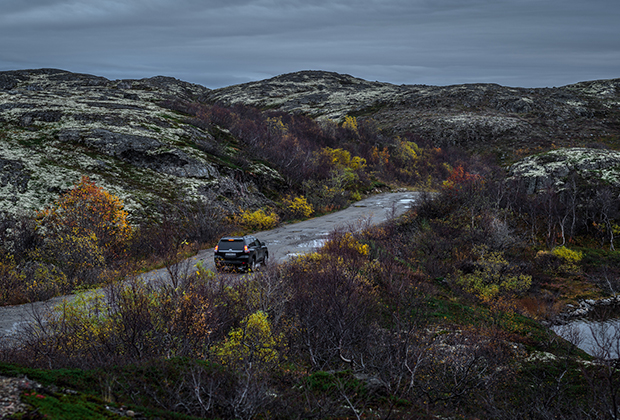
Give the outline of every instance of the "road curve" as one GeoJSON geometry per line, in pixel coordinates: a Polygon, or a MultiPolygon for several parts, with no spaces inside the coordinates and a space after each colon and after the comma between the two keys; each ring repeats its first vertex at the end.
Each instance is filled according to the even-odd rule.
{"type": "MultiPolygon", "coordinates": [[[[350,229],[356,229],[368,225],[375,225],[384,222],[390,218],[402,214],[416,201],[420,198],[421,193],[406,191],[408,192],[385,193],[374,195],[353,204],[346,209],[323,216],[314,218],[293,224],[286,224],[272,230],[255,233],[254,236],[267,243],[270,255],[270,261],[282,261],[292,256],[312,251],[321,246],[329,233],[337,228],[350,229]]],[[[34,320],[36,314],[59,303],[64,299],[69,297],[58,297],[48,301],[14,306],[0,307],[0,342],[13,336],[18,332],[20,328],[34,320]]],[[[213,256],[213,248],[202,250],[188,260],[185,267],[192,267],[201,262],[206,268],[214,269],[213,256]]],[[[159,269],[140,275],[144,281],[167,281],[169,275],[166,269],[159,269]]]]}

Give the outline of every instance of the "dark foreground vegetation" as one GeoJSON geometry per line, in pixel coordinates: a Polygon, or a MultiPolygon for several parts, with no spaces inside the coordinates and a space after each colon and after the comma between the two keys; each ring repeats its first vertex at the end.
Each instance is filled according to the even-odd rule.
{"type": "MultiPolygon", "coordinates": [[[[3,304],[43,298],[92,284],[108,284],[101,292],[85,294],[45,315],[19,337],[19,345],[2,345],[0,375],[24,375],[45,385],[43,389],[23,395],[33,410],[20,418],[118,418],[130,408],[145,418],[334,419],[484,418],[503,419],[612,419],[620,416],[620,375],[614,359],[590,357],[545,328],[540,321],[552,319],[567,303],[604,296],[618,290],[620,253],[614,249],[620,203],[603,185],[594,190],[576,179],[572,190],[527,195],[518,181],[506,181],[504,171],[481,157],[470,157],[456,150],[437,149],[416,138],[386,139],[370,127],[348,118],[343,125],[321,126],[306,117],[185,104],[182,112],[220,132],[236,147],[242,144],[282,172],[291,195],[271,198],[281,206],[267,209],[255,220],[240,214],[222,216],[215,205],[191,203],[164,210],[160,219],[132,227],[120,202],[85,179],[34,218],[5,223],[4,236],[12,239],[13,248],[4,250],[1,271],[3,304]],[[252,227],[242,222],[267,219],[273,212],[279,219],[307,217],[307,208],[323,213],[346,205],[347,201],[380,185],[415,185],[435,191],[403,217],[357,231],[335,231],[321,250],[247,276],[217,275],[201,267],[172,266],[192,243],[207,244],[225,231],[252,227]],[[121,285],[112,281],[135,269],[135,263],[150,258],[169,268],[173,283],[157,289],[135,280],[121,285]]],[[[599,348],[602,352],[618,345],[618,337],[599,348]]]]}

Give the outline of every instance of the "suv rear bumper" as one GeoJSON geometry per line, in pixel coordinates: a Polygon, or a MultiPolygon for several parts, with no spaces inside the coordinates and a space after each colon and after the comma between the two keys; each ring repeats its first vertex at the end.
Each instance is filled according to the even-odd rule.
{"type": "Polygon", "coordinates": [[[227,259],[221,256],[215,255],[214,259],[216,266],[228,266],[245,267],[249,265],[249,255],[242,255],[237,258],[233,259],[227,259]]]}

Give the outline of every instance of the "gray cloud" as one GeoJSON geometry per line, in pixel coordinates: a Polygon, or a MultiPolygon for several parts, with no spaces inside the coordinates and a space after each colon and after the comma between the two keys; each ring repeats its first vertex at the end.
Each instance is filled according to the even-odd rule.
{"type": "Polygon", "coordinates": [[[306,69],[337,71],[368,79],[400,83],[444,84],[482,82],[531,87],[560,85],[585,80],[620,77],[620,49],[616,20],[620,7],[617,0],[414,0],[226,0],[0,0],[3,13],[0,17],[0,70],[52,67],[115,78],[138,78],[164,74],[214,88],[306,69]]]}

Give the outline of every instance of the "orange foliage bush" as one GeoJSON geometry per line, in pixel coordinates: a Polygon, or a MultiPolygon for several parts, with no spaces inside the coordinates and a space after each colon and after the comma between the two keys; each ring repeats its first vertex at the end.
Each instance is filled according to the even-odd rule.
{"type": "Polygon", "coordinates": [[[81,238],[96,238],[96,242],[106,257],[118,257],[124,250],[125,244],[132,236],[132,229],[127,220],[127,212],[121,199],[98,186],[88,176],[83,176],[79,182],[70,190],[59,197],[53,205],[48,207],[37,214],[39,224],[43,229],[45,236],[54,240],[68,235],[81,238]]]}

